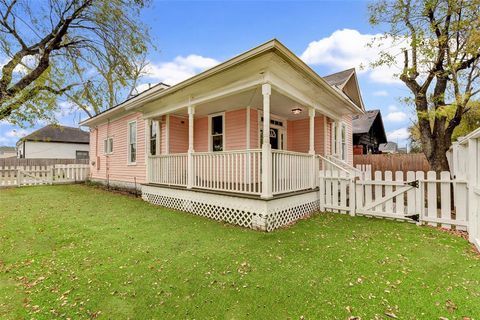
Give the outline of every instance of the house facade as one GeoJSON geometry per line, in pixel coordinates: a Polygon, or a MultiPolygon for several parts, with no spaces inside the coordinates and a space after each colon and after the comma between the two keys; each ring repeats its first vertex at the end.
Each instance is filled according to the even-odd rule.
{"type": "Polygon", "coordinates": [[[16,145],[17,158],[36,159],[66,159],[89,160],[90,142],[89,133],[78,128],[58,125],[48,125],[20,139],[16,145]]]}
{"type": "Polygon", "coordinates": [[[386,135],[380,110],[367,110],[364,114],[354,115],[352,119],[354,154],[376,154],[380,152],[379,149],[380,144],[384,144],[387,143],[387,139],[386,135]]]}
{"type": "Polygon", "coordinates": [[[337,167],[350,167],[352,163],[352,115],[364,113],[355,72],[350,70],[348,77],[332,76],[328,82],[318,75],[277,40],[272,40],[180,83],[172,87],[160,84],[82,123],[90,128],[91,179],[112,185],[140,189],[145,200],[155,204],[178,209],[248,227],[271,230],[295,220],[318,209],[317,173],[326,162],[337,167]]]}

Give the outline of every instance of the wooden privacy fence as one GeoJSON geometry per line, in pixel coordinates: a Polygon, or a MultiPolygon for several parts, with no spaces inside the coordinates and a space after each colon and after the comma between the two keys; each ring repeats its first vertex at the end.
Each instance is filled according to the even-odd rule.
{"type": "Polygon", "coordinates": [[[454,226],[458,229],[466,230],[468,225],[467,200],[467,181],[451,178],[449,172],[442,172],[437,176],[436,172],[430,171],[426,174],[422,171],[408,171],[405,175],[402,170],[394,173],[390,171],[382,172],[377,170],[373,175],[369,172],[360,173],[356,172],[347,172],[339,170],[320,171],[319,187],[321,211],[325,210],[376,217],[381,217],[413,221],[448,228],[454,226]]]}
{"type": "Polygon", "coordinates": [[[85,181],[89,175],[89,165],[83,164],[60,164],[62,165],[38,166],[10,166],[0,167],[0,187],[35,185],[69,183],[85,181]]]}
{"type": "Polygon", "coordinates": [[[61,164],[90,164],[88,159],[81,160],[73,159],[40,159],[32,158],[34,159],[16,158],[2,158],[0,161],[0,168],[8,166],[47,166],[61,164]]]}
{"type": "Polygon", "coordinates": [[[388,171],[396,172],[397,171],[401,171],[405,174],[409,171],[422,171],[426,173],[430,170],[430,166],[424,154],[419,152],[418,154],[381,154],[359,155],[353,155],[353,166],[361,168],[370,165],[372,172],[379,171],[383,172],[388,171]]]}

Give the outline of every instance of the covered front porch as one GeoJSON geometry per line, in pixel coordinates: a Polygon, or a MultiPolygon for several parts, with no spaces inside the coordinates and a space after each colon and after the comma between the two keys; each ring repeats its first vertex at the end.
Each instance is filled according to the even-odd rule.
{"type": "Polygon", "coordinates": [[[296,192],[316,189],[317,172],[324,166],[328,156],[334,156],[344,160],[347,155],[347,124],[342,121],[342,116],[318,104],[312,104],[287,91],[269,83],[255,85],[245,90],[235,90],[220,96],[212,94],[201,99],[190,99],[187,105],[165,114],[146,114],[149,124],[147,132],[149,144],[147,162],[147,182],[151,185],[173,186],[194,190],[208,190],[220,192],[255,196],[265,199],[296,192]]]}

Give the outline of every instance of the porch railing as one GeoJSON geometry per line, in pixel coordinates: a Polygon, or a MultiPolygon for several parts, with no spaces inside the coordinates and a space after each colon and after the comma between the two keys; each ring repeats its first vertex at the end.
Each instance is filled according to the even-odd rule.
{"type": "Polygon", "coordinates": [[[262,158],[261,157],[261,150],[250,150],[219,152],[193,153],[193,177],[194,175],[193,187],[197,188],[251,194],[261,194],[262,190],[261,173],[262,158]]]}
{"type": "MultiPolygon", "coordinates": [[[[148,179],[150,183],[229,192],[258,195],[268,198],[262,179],[264,161],[261,149],[218,152],[195,152],[190,155],[191,161],[189,170],[189,153],[154,156],[148,157],[148,179]]],[[[317,176],[322,164],[319,157],[310,154],[278,150],[272,150],[271,165],[269,165],[271,186],[270,196],[315,188],[317,176]]]]}
{"type": "Polygon", "coordinates": [[[186,152],[181,154],[174,154],[154,156],[149,156],[149,163],[148,178],[149,182],[154,183],[170,185],[181,186],[187,186],[187,156],[186,152]]]}
{"type": "Polygon", "coordinates": [[[273,194],[278,194],[302,190],[309,189],[315,184],[316,173],[318,172],[318,158],[313,155],[302,153],[279,150],[272,150],[272,176],[273,180],[272,189],[273,194]]]}

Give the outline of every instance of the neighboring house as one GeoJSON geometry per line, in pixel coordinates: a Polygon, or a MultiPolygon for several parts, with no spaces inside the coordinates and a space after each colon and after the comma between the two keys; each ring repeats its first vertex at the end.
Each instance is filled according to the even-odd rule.
{"type": "Polygon", "coordinates": [[[352,165],[352,116],[364,112],[363,105],[354,69],[322,78],[277,40],[272,40],[171,87],[160,84],[82,123],[90,128],[91,179],[112,185],[141,189],[143,198],[149,202],[248,227],[270,230],[286,224],[318,209],[317,175],[327,156],[335,158],[334,162],[346,167],[352,165]]]}
{"type": "Polygon", "coordinates": [[[382,153],[386,153],[390,154],[399,153],[398,151],[398,147],[397,143],[393,142],[386,142],[388,143],[383,143],[379,145],[379,151],[382,153]]]}
{"type": "Polygon", "coordinates": [[[16,144],[17,158],[54,159],[89,159],[89,133],[78,128],[56,125],[48,125],[20,139],[16,144]]]}
{"type": "Polygon", "coordinates": [[[374,154],[379,153],[379,144],[387,143],[386,135],[380,110],[368,110],[364,114],[352,116],[352,117],[354,154],[374,154]]]}
{"type": "Polygon", "coordinates": [[[16,157],[16,151],[15,147],[5,146],[0,146],[0,159],[5,158],[9,158],[16,157]]]}

